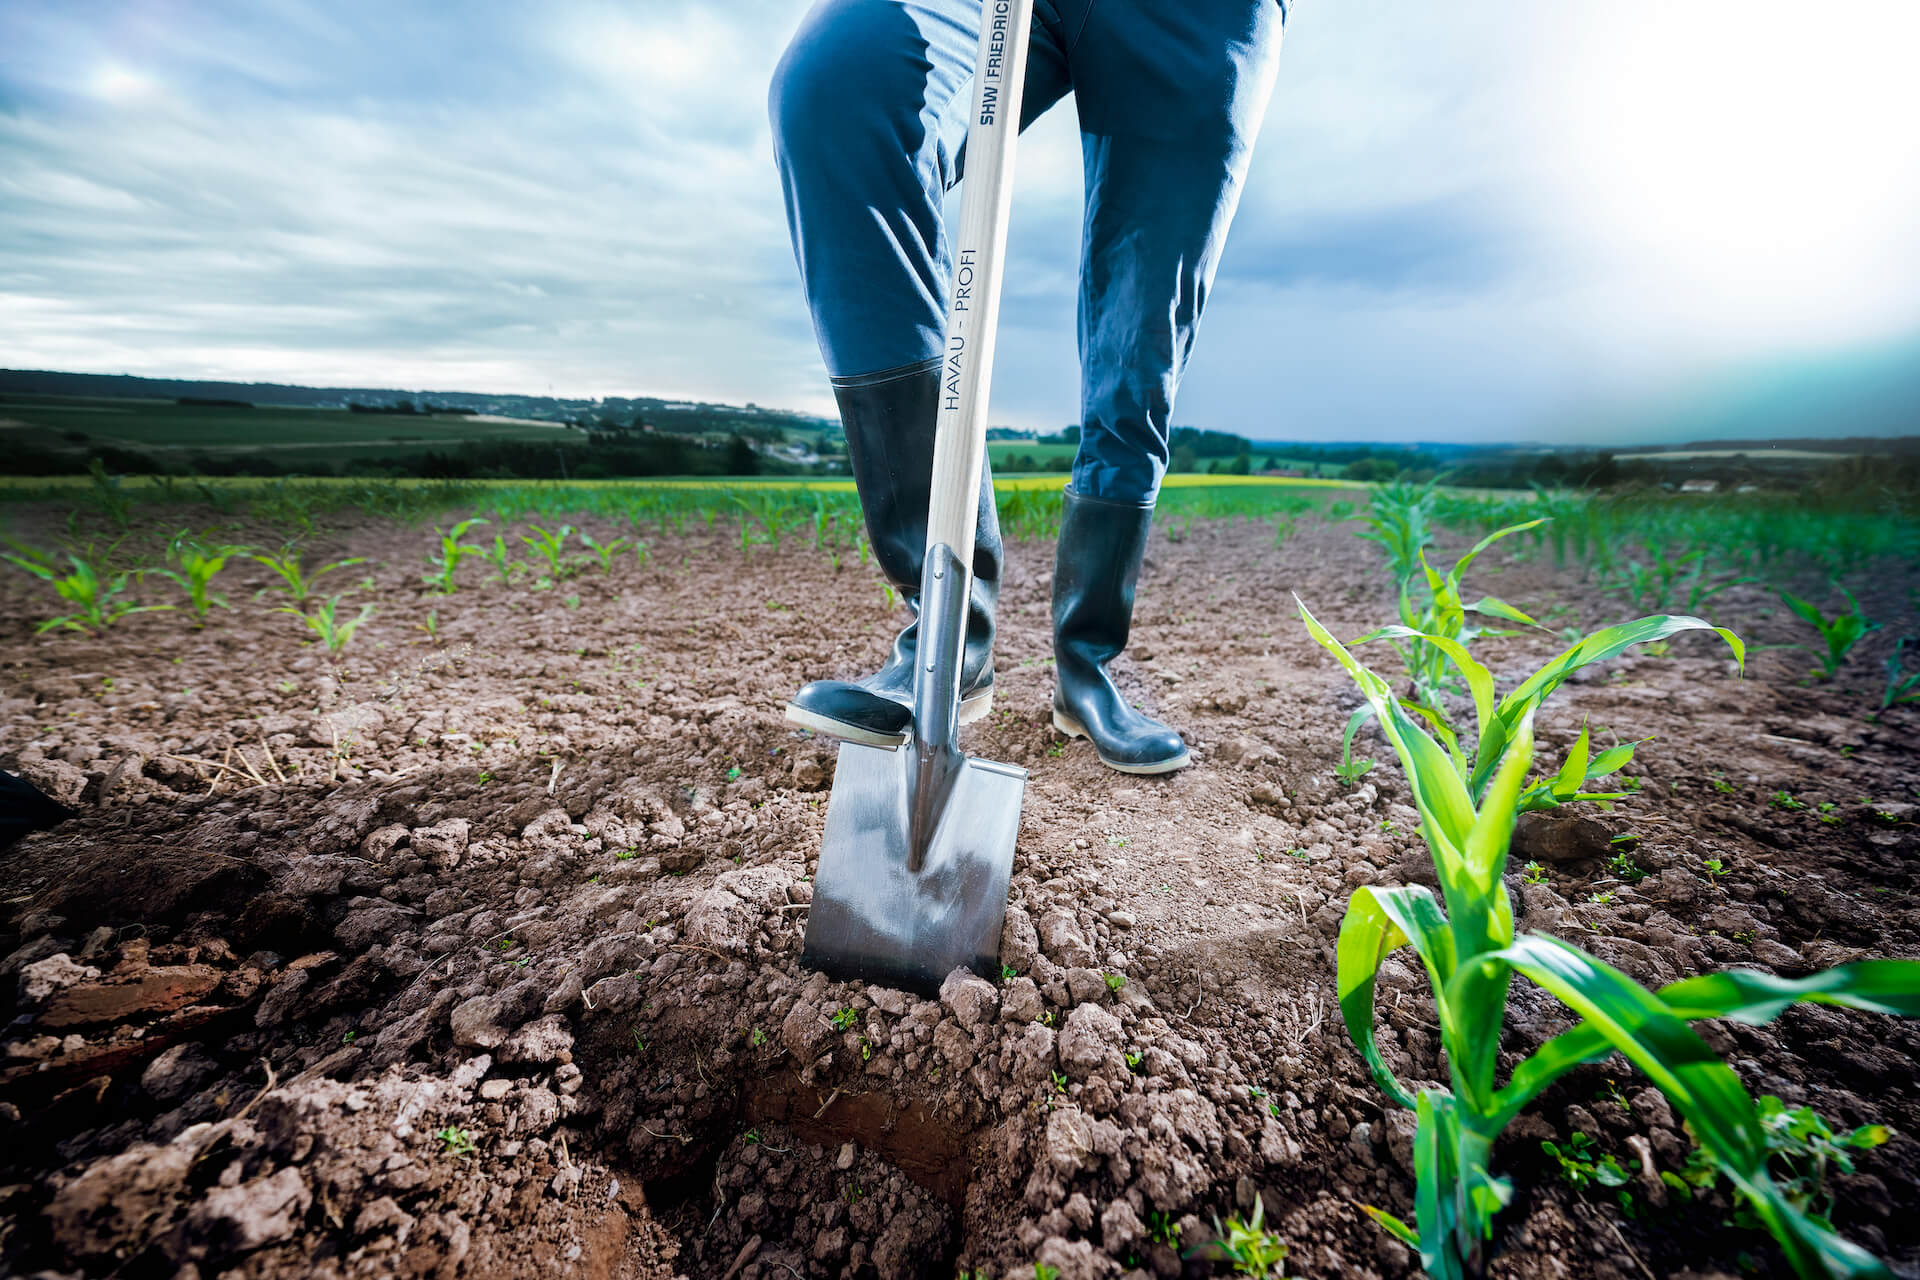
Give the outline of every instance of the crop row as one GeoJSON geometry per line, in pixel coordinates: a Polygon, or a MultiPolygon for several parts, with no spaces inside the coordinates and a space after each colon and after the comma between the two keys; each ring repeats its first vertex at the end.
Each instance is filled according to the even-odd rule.
{"type": "MultiPolygon", "coordinates": [[[[1698,1145],[1683,1166],[1658,1172],[1665,1196],[1694,1204],[1724,1176],[1746,1219],[1772,1234],[1795,1273],[1809,1277],[1887,1276],[1886,1266],[1833,1230],[1830,1173],[1852,1170],[1851,1153],[1885,1143],[1889,1131],[1875,1124],[1839,1133],[1811,1109],[1755,1097],[1689,1024],[1716,1018],[1763,1025],[1799,1001],[1920,1017],[1920,961],[1868,960],[1794,979],[1751,968],[1699,975],[1652,990],[1560,937],[1516,931],[1507,881],[1509,846],[1520,813],[1626,797],[1606,784],[1632,761],[1636,743],[1596,749],[1584,727],[1559,766],[1536,769],[1534,720],[1546,698],[1579,669],[1685,632],[1715,632],[1744,668],[1746,647],[1734,633],[1689,615],[1653,614],[1571,638],[1571,645],[1500,697],[1491,670],[1472,655],[1473,643],[1496,627],[1537,625],[1525,611],[1493,596],[1466,603],[1459,579],[1478,557],[1505,539],[1552,538],[1550,521],[1568,517],[1547,499],[1511,509],[1521,520],[1491,529],[1449,569],[1428,563],[1429,523],[1451,499],[1425,489],[1377,493],[1363,535],[1381,545],[1397,592],[1400,620],[1342,644],[1295,598],[1303,623],[1352,678],[1367,701],[1346,726],[1339,776],[1351,784],[1373,764],[1352,760],[1354,734],[1368,719],[1376,723],[1404,773],[1439,888],[1360,886],[1350,898],[1336,945],[1336,987],[1346,1029],[1384,1095],[1414,1114],[1415,1215],[1411,1224],[1372,1206],[1361,1206],[1384,1230],[1417,1250],[1429,1275],[1450,1280],[1480,1273],[1496,1216],[1514,1197],[1513,1183],[1493,1168],[1494,1143],[1533,1100],[1572,1069],[1618,1056],[1645,1074],[1685,1121],[1698,1145]],[[1375,1040],[1374,988],[1382,964],[1401,947],[1411,947],[1430,981],[1447,1082],[1413,1088],[1395,1076],[1375,1040]],[[1500,1076],[1502,1035],[1515,976],[1523,977],[1567,1008],[1573,1024],[1500,1076]],[[1354,651],[1384,640],[1397,655],[1411,691],[1404,697],[1354,651]],[[1471,705],[1473,723],[1459,723],[1453,705],[1471,705]]],[[[1541,1144],[1575,1186],[1625,1187],[1629,1176],[1611,1156],[1597,1156],[1584,1134],[1565,1145],[1541,1144]]],[[[1661,518],[1655,539],[1699,534],[1698,514],[1661,518]]],[[[1773,555],[1831,550],[1833,526],[1812,527],[1811,546],[1774,544],[1773,555]]],[[[1585,509],[1588,535],[1614,515],[1585,509]]],[[[1766,567],[1770,553],[1744,548],[1755,567],[1766,567]]],[[[1463,508],[1472,520],[1490,516],[1488,503],[1463,508]]]]}

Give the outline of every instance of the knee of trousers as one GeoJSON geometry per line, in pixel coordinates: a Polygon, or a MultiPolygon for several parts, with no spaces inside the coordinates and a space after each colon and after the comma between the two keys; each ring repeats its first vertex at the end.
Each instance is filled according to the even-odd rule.
{"type": "MultiPolygon", "coordinates": [[[[886,63],[877,57],[876,43],[885,43],[872,24],[845,13],[833,20],[817,13],[809,17],[779,60],[768,85],[767,110],[777,164],[790,177],[847,181],[863,176],[852,171],[866,165],[912,173],[920,167],[921,153],[931,146],[912,84],[876,84],[886,63]]],[[[840,5],[842,10],[857,10],[862,6],[840,5]]]]}

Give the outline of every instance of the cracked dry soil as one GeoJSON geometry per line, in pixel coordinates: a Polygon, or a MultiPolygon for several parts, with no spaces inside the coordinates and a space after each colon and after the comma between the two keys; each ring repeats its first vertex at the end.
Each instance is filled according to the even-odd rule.
{"type": "MultiPolygon", "coordinates": [[[[992,718],[967,731],[966,749],[1030,769],[1005,937],[1006,981],[951,980],[938,1001],[827,980],[797,964],[835,754],[780,718],[797,683],[876,662],[895,627],[871,568],[694,533],[659,538],[651,564],[589,570],[548,591],[479,580],[444,598],[419,587],[420,529],[351,518],[328,529],[310,554],[371,556],[377,614],[334,665],[258,601],[248,569],[221,581],[237,604],[199,632],[173,613],[132,617],[103,637],[34,638],[22,581],[0,589],[0,758],[83,812],[0,855],[6,906],[0,940],[0,1270],[68,1276],[197,1276],[1028,1277],[1041,1259],[1066,1279],[1204,1275],[1211,1220],[1263,1202],[1297,1276],[1411,1276],[1418,1261],[1364,1219],[1359,1203],[1411,1216],[1410,1123],[1369,1084],[1333,1004],[1333,939],[1352,886],[1430,878],[1403,784],[1389,761],[1350,791],[1331,778],[1354,691],[1293,618],[1295,590],[1341,635],[1391,617],[1388,580],[1350,528],[1306,519],[1277,550],[1270,526],[1218,520],[1154,535],[1122,686],[1189,736],[1197,767],[1165,779],[1121,777],[1049,729],[1048,543],[1011,543],[992,718]]],[[[1560,932],[1649,984],[1732,963],[1793,973],[1869,955],[1916,956],[1914,711],[1864,720],[1864,692],[1802,685],[1798,658],[1766,651],[1739,680],[1715,640],[1691,638],[1583,674],[1541,716],[1543,752],[1564,750],[1582,723],[1642,746],[1634,796],[1580,825],[1527,833],[1512,876],[1521,927],[1560,932]],[[1607,865],[1607,839],[1636,835],[1632,884],[1607,865]]],[[[1687,1141],[1661,1097],[1616,1060],[1571,1074],[1511,1129],[1496,1156],[1517,1187],[1490,1254],[1495,1277],[1639,1277],[1778,1268],[1765,1239],[1729,1225],[1725,1196],[1683,1214],[1646,1179],[1685,1160],[1687,1141]],[[1579,1129],[1640,1176],[1637,1216],[1557,1180],[1539,1143],[1579,1129]]],[[[1920,1031],[1887,1018],[1800,1008],[1766,1029],[1715,1023],[1705,1031],[1754,1091],[1814,1104],[1838,1126],[1883,1121],[1898,1135],[1839,1181],[1837,1226],[1908,1275],[1920,1275],[1920,1031]]],[[[1566,571],[1510,554],[1482,560],[1483,589],[1586,628],[1630,615],[1566,571]]],[[[1382,1048],[1403,1080],[1441,1076],[1423,975],[1398,958],[1381,975],[1382,1048]]],[[[1714,613],[1757,646],[1795,639],[1765,593],[1736,587],[1714,613]]],[[[1507,1046],[1511,1062],[1565,1025],[1557,1006],[1517,983],[1507,1046]]],[[[1560,646],[1533,633],[1482,644],[1503,686],[1560,646]]],[[[1896,601],[1917,575],[1893,565],[1878,586],[1896,601]]],[[[1871,672],[1884,655],[1874,636],[1854,669],[1871,672]]]]}

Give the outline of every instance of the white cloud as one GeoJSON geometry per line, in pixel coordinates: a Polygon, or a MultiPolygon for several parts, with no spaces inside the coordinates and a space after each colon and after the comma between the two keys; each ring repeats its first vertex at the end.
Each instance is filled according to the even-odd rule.
{"type": "MultiPolygon", "coordinates": [[[[0,349],[11,366],[595,394],[651,393],[830,408],[788,244],[765,118],[766,81],[806,6],[796,0],[511,3],[483,0],[449,11],[264,0],[259,3],[99,11],[23,4],[0,9],[0,349]]],[[[1911,41],[1860,42],[1877,14],[1911,22],[1909,0],[1839,0],[1832,21],[1786,25],[1785,0],[1697,0],[1731,18],[1752,62],[1702,97],[1680,73],[1711,77],[1698,45],[1726,31],[1650,7],[1596,10],[1515,0],[1414,7],[1393,0],[1311,0],[1296,7],[1273,103],[1177,420],[1317,438],[1546,435],[1596,401],[1631,398],[1725,366],[1920,330],[1920,161],[1899,132],[1920,110],[1900,59],[1911,41]],[[1760,172],[1766,159],[1787,153],[1803,171],[1760,172]],[[1676,147],[1650,156],[1645,140],[1671,134],[1676,147]]],[[[1074,319],[1080,223],[1080,144],[1067,100],[1023,140],[994,420],[1051,427],[1078,417],[1074,319]]]]}

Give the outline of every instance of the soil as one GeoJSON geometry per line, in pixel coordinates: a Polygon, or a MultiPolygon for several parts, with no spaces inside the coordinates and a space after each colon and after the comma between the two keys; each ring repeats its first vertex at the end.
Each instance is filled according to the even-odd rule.
{"type": "MultiPolygon", "coordinates": [[[[1412,1218],[1411,1123],[1369,1083],[1333,1002],[1333,944],[1347,895],[1358,885],[1432,878],[1393,762],[1346,789],[1332,775],[1354,691],[1293,615],[1295,591],[1340,635],[1359,634],[1392,616],[1387,577],[1350,527],[1303,519],[1277,549],[1272,526],[1221,519],[1155,533],[1120,683],[1188,736],[1197,765],[1170,778],[1123,777],[1050,729],[1049,544],[1010,544],[992,717],[967,731],[968,751],[1030,769],[1002,957],[1017,975],[994,984],[953,978],[938,1000],[828,980],[798,963],[835,749],[781,719],[798,683],[876,664],[898,623],[871,568],[790,545],[743,550],[719,530],[660,535],[649,563],[587,569],[546,590],[469,565],[451,597],[420,586],[426,531],[370,519],[327,528],[308,561],[368,556],[376,613],[335,663],[255,594],[268,580],[249,563],[219,580],[236,605],[196,631],[179,612],[131,616],[102,637],[32,635],[41,603],[21,577],[0,585],[0,760],[82,812],[0,854],[6,921],[0,933],[0,1269],[16,1274],[182,1276],[1031,1277],[1038,1260],[1068,1279],[1209,1274],[1212,1222],[1262,1202],[1296,1276],[1406,1276],[1419,1262],[1359,1212],[1364,1203],[1412,1218]]],[[[1562,934],[1649,984],[1736,963],[1792,974],[1867,956],[1920,956],[1914,877],[1920,714],[1865,715],[1890,635],[1870,636],[1841,686],[1807,684],[1796,622],[1755,587],[1712,602],[1758,651],[1741,679],[1717,639],[1694,635],[1581,674],[1541,715],[1542,758],[1556,762],[1584,721],[1599,741],[1642,739],[1626,801],[1523,834],[1511,877],[1520,927],[1562,934]],[[1607,858],[1631,844],[1628,878],[1607,858]]],[[[1513,1126],[1495,1154],[1517,1190],[1488,1249],[1491,1276],[1641,1277],[1781,1269],[1766,1237],[1737,1226],[1723,1190],[1689,1210],[1668,1202],[1653,1171],[1681,1168],[1689,1145],[1663,1098],[1618,1059],[1572,1073],[1513,1126]],[[1635,1174],[1632,1216],[1609,1190],[1570,1187],[1540,1144],[1577,1130],[1635,1174]]],[[[1836,1181],[1835,1225],[1907,1276],[1920,1275],[1920,1027],[1873,1015],[1799,1008],[1768,1027],[1705,1026],[1752,1091],[1896,1134],[1836,1181]]],[[[1484,558],[1473,582],[1562,626],[1618,621],[1629,608],[1525,552],[1484,558]]],[[[1403,1080],[1442,1078],[1425,981],[1403,951],[1381,975],[1382,1048],[1403,1080]]],[[[1520,982],[1511,1005],[1509,1063],[1567,1024],[1560,1007],[1520,982]]],[[[1482,641],[1503,688],[1561,646],[1552,633],[1482,641]]],[[[1917,570],[1886,566],[1865,606],[1897,615],[1917,570]]]]}

